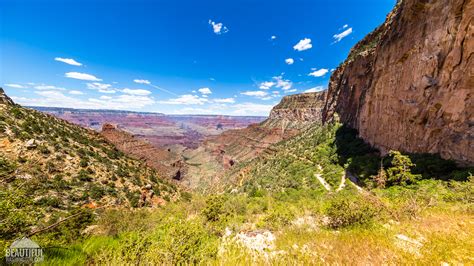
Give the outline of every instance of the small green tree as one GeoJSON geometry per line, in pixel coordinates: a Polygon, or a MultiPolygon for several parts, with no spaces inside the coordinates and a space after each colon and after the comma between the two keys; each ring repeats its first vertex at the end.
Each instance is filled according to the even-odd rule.
{"type": "Polygon", "coordinates": [[[391,150],[389,154],[392,156],[391,167],[387,169],[387,176],[388,176],[387,180],[392,184],[405,185],[410,183],[414,183],[417,180],[421,178],[421,175],[416,175],[411,173],[410,168],[416,166],[407,155],[402,155],[399,151],[395,151],[391,150]]]}

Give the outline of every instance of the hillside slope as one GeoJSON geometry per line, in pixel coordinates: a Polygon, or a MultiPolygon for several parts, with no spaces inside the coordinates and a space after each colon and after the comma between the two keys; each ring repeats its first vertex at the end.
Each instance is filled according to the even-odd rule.
{"type": "Polygon", "coordinates": [[[472,55],[474,51],[474,29],[472,22],[474,11],[474,2],[470,0],[401,0],[387,18],[386,22],[362,40],[352,49],[348,58],[332,75],[328,89],[328,99],[322,116],[325,121],[331,120],[334,113],[338,113],[342,122],[358,130],[362,138],[385,153],[391,149],[422,153],[439,153],[444,159],[452,159],[465,164],[474,163],[474,99],[472,94],[474,86],[474,67],[472,55]]]}
{"type": "Polygon", "coordinates": [[[193,150],[189,150],[184,153],[184,157],[189,167],[188,175],[190,179],[184,180],[187,186],[205,188],[213,187],[217,184],[227,183],[228,180],[222,180],[224,171],[231,169],[240,163],[247,162],[258,156],[270,146],[279,142],[290,138],[307,129],[315,124],[321,124],[321,116],[326,93],[324,92],[307,93],[294,95],[289,95],[282,98],[281,102],[272,109],[269,117],[264,121],[258,124],[254,124],[242,129],[228,130],[219,135],[210,137],[205,140],[200,148],[193,150]]]}
{"type": "Polygon", "coordinates": [[[177,180],[181,180],[184,170],[185,170],[179,156],[170,150],[167,150],[155,147],[145,140],[135,137],[131,134],[122,130],[111,124],[105,123],[102,127],[100,134],[106,138],[110,142],[119,150],[134,158],[135,158],[144,162],[150,167],[156,170],[161,176],[177,180]]]}
{"type": "Polygon", "coordinates": [[[53,222],[62,217],[85,208],[158,206],[177,198],[179,194],[175,185],[161,179],[160,174],[139,161],[129,158],[115,148],[96,132],[82,128],[48,115],[16,105],[0,90],[0,219],[5,226],[0,229],[0,238],[7,239],[32,230],[32,226],[39,227],[53,222]]]}

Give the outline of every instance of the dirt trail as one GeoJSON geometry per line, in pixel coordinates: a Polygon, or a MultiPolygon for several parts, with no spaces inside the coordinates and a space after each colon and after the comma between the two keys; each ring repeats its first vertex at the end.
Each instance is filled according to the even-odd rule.
{"type": "Polygon", "coordinates": [[[338,192],[345,188],[346,184],[346,173],[344,173],[341,178],[341,182],[339,186],[336,190],[336,192],[338,192]]]}

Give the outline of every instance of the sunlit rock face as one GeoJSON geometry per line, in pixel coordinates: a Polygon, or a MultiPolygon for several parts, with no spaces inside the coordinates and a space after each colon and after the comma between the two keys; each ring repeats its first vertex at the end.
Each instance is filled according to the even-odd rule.
{"type": "Polygon", "coordinates": [[[332,75],[328,89],[328,98],[322,115],[325,122],[333,119],[335,112],[339,114],[341,121],[359,130],[360,136],[383,152],[393,149],[409,152],[418,152],[439,153],[443,158],[450,159],[466,164],[474,164],[474,106],[473,102],[474,82],[473,50],[474,46],[474,28],[472,21],[474,10],[474,2],[467,0],[404,0],[399,2],[393,12],[388,15],[386,22],[356,45],[352,50],[348,58],[332,75]]]}

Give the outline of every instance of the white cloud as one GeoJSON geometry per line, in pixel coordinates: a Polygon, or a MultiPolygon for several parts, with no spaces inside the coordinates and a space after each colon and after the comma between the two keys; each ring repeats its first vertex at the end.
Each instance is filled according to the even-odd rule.
{"type": "Polygon", "coordinates": [[[158,103],[167,104],[186,105],[203,105],[203,104],[208,102],[209,100],[205,98],[200,97],[195,95],[185,94],[187,95],[182,95],[177,98],[171,99],[165,101],[161,101],[158,103]]]}
{"type": "Polygon", "coordinates": [[[116,91],[115,89],[111,88],[112,86],[111,84],[107,84],[95,82],[93,83],[88,83],[86,84],[89,89],[96,90],[102,93],[115,93],[116,91]]]}
{"type": "Polygon", "coordinates": [[[5,86],[13,88],[21,88],[19,89],[23,88],[27,88],[25,86],[18,84],[4,84],[5,86]]]}
{"type": "Polygon", "coordinates": [[[272,80],[273,81],[267,81],[260,83],[259,88],[265,90],[267,90],[273,87],[280,88],[285,91],[291,89],[293,85],[293,83],[289,80],[283,78],[283,73],[282,75],[273,77],[272,80]]]}
{"type": "Polygon", "coordinates": [[[352,28],[348,28],[348,29],[344,31],[341,33],[333,35],[334,40],[335,38],[335,43],[339,42],[340,41],[344,38],[351,34],[352,32],[352,28]]]}
{"type": "Polygon", "coordinates": [[[76,95],[83,95],[84,93],[80,91],[76,90],[71,90],[70,89],[69,94],[76,95]]]}
{"type": "Polygon", "coordinates": [[[70,78],[82,80],[93,81],[102,81],[102,79],[100,79],[92,75],[84,73],[74,72],[67,72],[69,73],[65,73],[65,77],[70,78]]]}
{"type": "Polygon", "coordinates": [[[11,97],[17,102],[22,105],[35,106],[62,107],[70,107],[94,109],[117,109],[122,110],[133,109],[131,110],[140,109],[156,102],[152,98],[144,96],[128,95],[123,95],[112,97],[107,96],[98,98],[91,98],[87,100],[83,100],[69,96],[64,95],[61,91],[36,91],[35,93],[41,97],[30,98],[20,97],[11,97]]]}
{"type": "Polygon", "coordinates": [[[264,91],[247,91],[245,92],[241,92],[240,94],[248,96],[259,97],[264,97],[268,95],[268,93],[264,91]]]}
{"type": "Polygon", "coordinates": [[[119,96],[104,98],[106,97],[102,97],[102,99],[88,98],[88,102],[92,103],[97,104],[103,108],[112,109],[140,109],[146,106],[154,104],[156,102],[151,98],[147,96],[132,95],[124,94],[119,96]]]}
{"type": "Polygon", "coordinates": [[[278,37],[274,35],[272,37],[271,35],[271,40],[274,40],[278,37]]]}
{"type": "Polygon", "coordinates": [[[317,70],[314,69],[312,70],[316,70],[308,74],[309,76],[318,77],[324,76],[327,72],[328,74],[328,69],[323,69],[325,68],[317,70]]]}
{"type": "Polygon", "coordinates": [[[298,90],[296,89],[293,89],[285,91],[285,93],[297,92],[296,91],[298,90]]]}
{"type": "Polygon", "coordinates": [[[197,90],[202,94],[212,94],[212,90],[211,92],[210,88],[204,87],[206,88],[201,88],[197,90]]]}
{"type": "Polygon", "coordinates": [[[292,58],[287,58],[286,60],[285,58],[285,63],[289,65],[292,65],[294,63],[294,59],[292,58]]]}
{"type": "Polygon", "coordinates": [[[38,85],[34,87],[35,89],[40,90],[60,90],[62,91],[66,89],[63,88],[50,85],[38,85]]]}
{"type": "Polygon", "coordinates": [[[232,112],[235,115],[268,115],[273,106],[273,105],[260,104],[250,103],[243,103],[239,104],[236,104],[231,107],[236,109],[232,112]]]}
{"type": "Polygon", "coordinates": [[[262,82],[259,87],[261,89],[267,90],[269,89],[276,84],[277,83],[275,83],[271,81],[264,81],[266,82],[262,82]]]}
{"type": "Polygon", "coordinates": [[[148,85],[152,83],[148,80],[140,79],[134,79],[135,84],[136,83],[142,84],[146,84],[148,85]]]}
{"type": "Polygon", "coordinates": [[[308,89],[304,91],[305,93],[316,92],[322,91],[326,89],[325,88],[324,86],[319,86],[315,87],[308,89]]]}
{"type": "Polygon", "coordinates": [[[146,96],[151,94],[151,92],[147,90],[141,89],[130,89],[126,88],[120,91],[124,92],[123,93],[131,95],[135,95],[146,96]]]}
{"type": "Polygon", "coordinates": [[[276,81],[276,87],[279,88],[280,88],[285,91],[291,89],[291,88],[293,85],[293,83],[289,80],[285,80],[281,75],[279,76],[273,77],[276,81]]]}
{"type": "Polygon", "coordinates": [[[302,51],[312,48],[311,39],[307,38],[301,40],[293,47],[295,50],[302,51]]]}
{"type": "Polygon", "coordinates": [[[59,61],[70,65],[78,66],[82,66],[82,64],[73,59],[67,58],[63,58],[57,57],[53,60],[59,61]]]}
{"type": "Polygon", "coordinates": [[[348,24],[345,24],[342,28],[344,29],[348,27],[348,24]]]}
{"type": "Polygon", "coordinates": [[[272,91],[272,94],[277,95],[281,93],[278,91],[272,91]]]}
{"type": "Polygon", "coordinates": [[[221,23],[217,23],[211,20],[208,21],[208,22],[212,27],[215,34],[219,35],[223,33],[227,33],[229,31],[228,28],[221,23]]]}
{"type": "Polygon", "coordinates": [[[233,98],[223,98],[221,99],[214,99],[213,102],[218,103],[235,103],[235,99],[233,98]]]}

